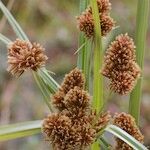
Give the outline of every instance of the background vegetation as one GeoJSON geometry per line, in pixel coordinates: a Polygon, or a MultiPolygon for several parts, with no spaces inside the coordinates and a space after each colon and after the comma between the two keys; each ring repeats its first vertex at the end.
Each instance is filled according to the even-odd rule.
{"type": "MultiPolygon", "coordinates": [[[[76,27],[76,21],[75,16],[79,14],[79,0],[41,0],[14,0],[11,12],[16,18],[32,41],[37,41],[44,45],[47,54],[49,58],[47,64],[47,68],[57,74],[53,77],[60,81],[61,81],[64,74],[70,70],[75,66],[77,57],[74,53],[76,51],[78,42],[78,31],[76,27]]],[[[6,60],[7,51],[3,44],[0,43],[0,53],[1,57],[0,62],[0,125],[4,124],[13,123],[24,121],[43,119],[48,112],[48,108],[47,107],[42,100],[41,94],[33,81],[30,73],[26,73],[18,79],[14,79],[7,73],[6,68],[7,65],[6,60]]],[[[128,32],[133,38],[135,34],[136,15],[136,11],[137,1],[135,0],[129,1],[131,0],[111,0],[113,10],[111,16],[118,22],[116,23],[122,27],[116,29],[115,34],[123,32],[124,33],[128,32]]],[[[145,59],[144,72],[143,93],[142,98],[141,119],[140,126],[142,126],[142,131],[145,136],[145,144],[150,145],[149,140],[150,142],[150,108],[150,99],[149,101],[150,93],[150,25],[147,37],[147,43],[145,59]]],[[[0,149],[5,150],[23,150],[30,149],[35,150],[47,149],[45,142],[40,136],[34,136],[0,143],[0,149]]],[[[109,98],[110,101],[108,106],[107,106],[110,111],[113,112],[125,111],[128,104],[126,96],[122,97],[112,94],[109,98]]],[[[3,22],[1,19],[0,24],[0,32],[4,34],[9,36],[13,41],[16,37],[13,35],[15,35],[8,24],[3,28],[3,22]]],[[[7,0],[2,0],[6,5],[8,2],[7,0]]],[[[110,37],[110,39],[116,35],[112,34],[110,37]]],[[[105,95],[108,95],[107,90],[105,95]]],[[[2,19],[2,12],[1,14],[0,13],[2,19]]]]}

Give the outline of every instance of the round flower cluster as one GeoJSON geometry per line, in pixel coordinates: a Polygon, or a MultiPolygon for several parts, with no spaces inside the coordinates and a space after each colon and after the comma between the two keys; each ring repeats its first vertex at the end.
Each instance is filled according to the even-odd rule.
{"type": "Polygon", "coordinates": [[[104,60],[104,65],[102,70],[102,74],[111,80],[110,86],[111,90],[120,94],[126,94],[132,91],[135,85],[137,80],[140,76],[140,69],[137,63],[136,64],[135,46],[132,38],[131,38],[126,34],[122,34],[118,36],[117,36],[115,41],[111,43],[111,44],[107,50],[106,53],[104,60]]]}
{"type": "Polygon", "coordinates": [[[44,53],[45,49],[39,44],[37,43],[33,43],[33,44],[27,41],[22,40],[18,39],[15,39],[17,40],[13,42],[8,45],[8,68],[7,70],[13,75],[18,77],[19,76],[25,71],[29,69],[36,71],[39,68],[45,65],[46,60],[48,59],[46,55],[44,53]]]}
{"type": "Polygon", "coordinates": [[[90,109],[90,97],[88,93],[84,89],[84,85],[85,83],[82,71],[76,68],[75,69],[65,76],[65,78],[62,84],[61,83],[61,87],[52,97],[52,101],[54,105],[58,110],[58,112],[50,115],[44,119],[43,124],[43,129],[42,127],[43,132],[46,136],[52,145],[54,150],[70,150],[81,149],[81,150],[89,147],[96,139],[96,137],[97,133],[107,125],[110,119],[110,114],[108,113],[101,113],[99,116],[90,109]]]}

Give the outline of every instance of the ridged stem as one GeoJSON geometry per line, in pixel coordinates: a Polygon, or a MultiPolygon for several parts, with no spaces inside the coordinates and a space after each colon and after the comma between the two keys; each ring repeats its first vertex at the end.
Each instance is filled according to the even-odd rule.
{"type": "MultiPolygon", "coordinates": [[[[138,0],[137,14],[136,27],[136,52],[137,62],[141,68],[142,72],[143,71],[144,57],[145,48],[146,44],[146,36],[148,24],[149,5],[149,0],[138,0]]],[[[142,82],[143,74],[142,77],[139,79],[135,88],[130,95],[129,109],[129,113],[134,117],[138,125],[139,122],[140,110],[141,99],[142,87],[142,82]]]]}
{"type": "Polygon", "coordinates": [[[100,73],[100,69],[102,68],[103,57],[102,44],[101,29],[100,22],[99,14],[97,5],[97,1],[95,0],[91,0],[92,11],[93,15],[95,29],[94,42],[94,57],[93,61],[94,61],[93,65],[94,65],[93,71],[94,75],[93,84],[93,109],[95,109],[98,114],[103,106],[103,77],[100,73]]]}
{"type": "MultiPolygon", "coordinates": [[[[82,47],[80,51],[78,53],[77,67],[80,69],[82,69],[83,73],[85,76],[86,81],[86,85],[85,87],[88,91],[89,89],[89,74],[90,76],[88,65],[89,65],[90,57],[90,52],[91,50],[89,49],[89,45],[88,41],[89,42],[88,40],[83,33],[80,33],[79,38],[79,48],[82,47]],[[83,47],[81,46],[84,45],[83,47]]],[[[89,0],[80,0],[80,14],[84,11],[85,11],[89,3],[89,0]]]]}

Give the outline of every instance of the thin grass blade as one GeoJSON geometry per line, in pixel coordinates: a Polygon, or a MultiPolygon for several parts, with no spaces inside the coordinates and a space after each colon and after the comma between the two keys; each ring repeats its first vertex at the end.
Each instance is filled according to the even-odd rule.
{"type": "Polygon", "coordinates": [[[41,91],[44,98],[44,100],[50,111],[53,112],[53,111],[50,100],[51,90],[50,92],[48,88],[47,90],[47,85],[46,87],[45,83],[36,72],[33,72],[33,75],[36,82],[41,91]]]}
{"type": "Polygon", "coordinates": [[[40,120],[36,121],[32,121],[20,123],[4,126],[1,126],[0,129],[0,141],[12,140],[13,139],[29,136],[40,133],[41,131],[41,129],[42,121],[40,120]]]}
{"type": "Polygon", "coordinates": [[[0,41],[7,45],[12,41],[5,36],[0,33],[0,41]]]}
{"type": "Polygon", "coordinates": [[[109,125],[105,128],[105,132],[106,131],[112,134],[118,138],[125,142],[133,148],[133,149],[138,150],[149,150],[147,148],[134,138],[126,132],[120,128],[114,125],[109,125]]]}
{"type": "Polygon", "coordinates": [[[0,8],[8,20],[8,21],[12,27],[18,37],[23,40],[29,41],[28,38],[24,32],[21,28],[20,26],[9,11],[2,2],[1,0],[0,3],[0,8]]]}
{"type": "MultiPolygon", "coordinates": [[[[143,72],[144,56],[146,44],[146,35],[148,27],[148,23],[149,19],[148,20],[149,13],[149,9],[150,1],[148,0],[138,0],[137,16],[136,29],[136,53],[137,61],[143,72]]],[[[129,109],[129,113],[135,118],[137,124],[139,123],[140,109],[141,102],[142,84],[142,78],[140,78],[135,88],[130,95],[129,109]]]]}
{"type": "Polygon", "coordinates": [[[49,74],[47,70],[44,68],[40,69],[37,71],[37,73],[42,79],[45,83],[47,86],[49,90],[50,88],[51,93],[55,93],[58,89],[60,86],[49,74]]]}
{"type": "MultiPolygon", "coordinates": [[[[80,32],[79,37],[79,47],[80,51],[78,53],[77,67],[82,70],[84,75],[85,75],[86,80],[86,84],[85,88],[88,89],[89,89],[88,84],[89,86],[89,79],[88,74],[89,76],[89,70],[87,66],[88,66],[89,60],[90,59],[89,54],[91,52],[88,52],[92,50],[88,48],[90,46],[87,46],[89,41],[82,32],[81,34],[80,32]],[[85,47],[84,45],[83,47],[84,43],[86,43],[85,47]]],[[[89,0],[80,0],[80,14],[86,9],[89,3],[89,0]]]]}

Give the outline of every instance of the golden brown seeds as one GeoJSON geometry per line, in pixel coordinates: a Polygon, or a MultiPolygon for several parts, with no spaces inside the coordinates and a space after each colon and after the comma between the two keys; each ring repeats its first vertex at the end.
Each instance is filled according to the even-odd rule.
{"type": "Polygon", "coordinates": [[[108,14],[111,9],[111,2],[110,4],[109,0],[97,0],[98,7],[99,11],[99,13],[103,13],[108,14]]]}
{"type": "Polygon", "coordinates": [[[108,15],[100,15],[101,30],[101,34],[102,36],[106,36],[112,29],[115,25],[115,23],[113,19],[108,15]]]}
{"type": "Polygon", "coordinates": [[[62,82],[61,87],[63,91],[65,94],[69,92],[70,90],[71,89],[72,89],[76,86],[81,88],[82,89],[84,88],[85,80],[83,75],[81,71],[82,70],[80,70],[77,68],[73,69],[69,74],[65,75],[65,77],[63,83],[62,82]]]}
{"type": "Polygon", "coordinates": [[[64,103],[64,99],[65,95],[63,91],[61,90],[63,89],[59,89],[56,93],[52,95],[51,99],[54,106],[60,111],[61,111],[66,108],[64,103]]]}
{"type": "MultiPolygon", "coordinates": [[[[78,17],[77,16],[78,23],[78,27],[80,30],[80,31],[84,32],[87,38],[90,38],[94,36],[94,22],[93,17],[91,13],[88,12],[90,11],[86,11],[83,13],[78,17]]],[[[115,23],[113,19],[108,15],[100,15],[101,31],[102,36],[106,36],[112,29],[115,25],[115,23]]]]}
{"type": "Polygon", "coordinates": [[[54,149],[55,150],[71,150],[78,149],[83,150],[92,144],[95,138],[95,131],[89,123],[85,124],[85,122],[80,122],[80,124],[73,124],[70,118],[60,113],[58,114],[53,114],[44,119],[43,123],[42,128],[43,133],[45,134],[47,138],[51,143],[54,149]]]}
{"type": "Polygon", "coordinates": [[[47,137],[51,142],[54,149],[55,150],[73,150],[78,142],[78,140],[77,133],[75,133],[75,129],[72,126],[71,120],[66,116],[59,114],[53,114],[44,119],[43,124],[42,130],[44,134],[46,134],[47,137]]]}
{"type": "Polygon", "coordinates": [[[25,41],[18,39],[12,43],[11,42],[8,46],[8,70],[12,75],[19,76],[25,71],[29,69],[36,71],[39,68],[45,65],[46,59],[47,61],[47,57],[44,53],[44,49],[40,44],[36,43],[31,44],[30,42],[25,41]]]}
{"type": "Polygon", "coordinates": [[[135,85],[137,80],[140,76],[140,69],[136,62],[135,47],[134,43],[132,38],[131,38],[126,34],[122,34],[118,36],[117,36],[115,41],[111,43],[111,44],[107,50],[106,53],[104,60],[104,65],[102,70],[101,73],[105,76],[111,80],[110,86],[111,90],[120,94],[126,94],[132,91],[135,85]]]}
{"type": "MultiPolygon", "coordinates": [[[[116,114],[114,117],[114,124],[122,129],[128,133],[140,142],[143,143],[144,138],[140,131],[135,122],[135,120],[131,115],[124,113],[119,113],[121,114],[116,114]]],[[[119,150],[132,150],[132,148],[127,144],[121,140],[117,138],[116,141],[116,149],[119,150]]]]}
{"type": "Polygon", "coordinates": [[[109,112],[104,112],[106,113],[101,113],[99,117],[97,117],[95,116],[96,123],[94,125],[95,128],[97,133],[108,125],[109,121],[110,123],[111,116],[109,112]]]}
{"type": "MultiPolygon", "coordinates": [[[[112,29],[115,25],[115,24],[114,20],[110,17],[109,12],[111,8],[111,4],[110,4],[109,0],[97,0],[98,7],[99,11],[100,20],[101,28],[101,32],[102,36],[106,36],[112,29]]],[[[94,21],[92,12],[92,8],[91,6],[85,10],[81,15],[77,17],[78,27],[81,32],[84,32],[87,38],[90,38],[94,36],[94,21]]]]}
{"type": "Polygon", "coordinates": [[[124,71],[125,72],[121,71],[116,71],[114,74],[114,78],[111,80],[110,87],[111,90],[122,95],[129,93],[134,87],[136,83],[136,81],[134,77],[130,74],[129,73],[124,71]]]}
{"type": "Polygon", "coordinates": [[[74,109],[80,109],[80,108],[84,110],[86,110],[89,106],[90,98],[89,94],[85,91],[81,89],[78,87],[74,87],[74,89],[72,89],[66,94],[64,102],[67,109],[73,110],[74,109]]]}
{"type": "Polygon", "coordinates": [[[78,23],[78,27],[80,31],[84,32],[87,38],[91,38],[94,34],[94,21],[92,15],[92,14],[87,11],[85,12],[84,12],[79,16],[77,18],[78,23]]]}
{"type": "Polygon", "coordinates": [[[95,141],[97,133],[108,124],[109,120],[109,116],[107,113],[103,114],[98,117],[98,121],[94,122],[97,116],[96,114],[91,114],[90,111],[90,97],[88,93],[83,89],[85,83],[84,78],[82,73],[80,69],[74,68],[70,73],[66,75],[64,80],[60,88],[52,97],[52,101],[53,103],[59,111],[59,113],[57,114],[52,114],[45,119],[44,118],[43,127],[43,133],[45,133],[48,139],[52,145],[54,149],[55,150],[84,150],[90,147],[91,144],[95,141]]]}

